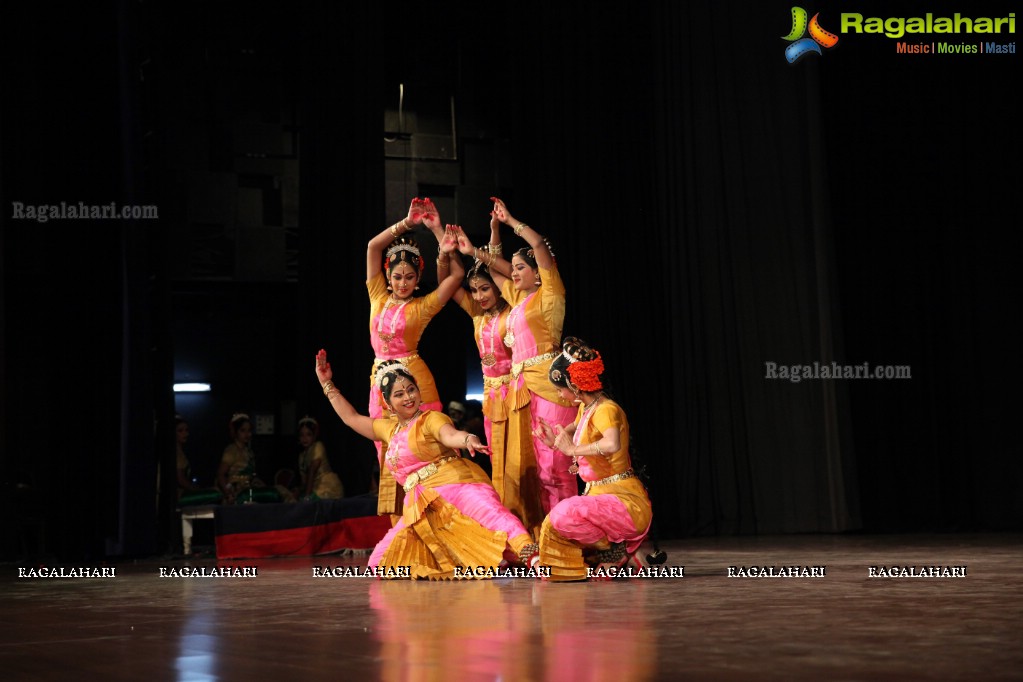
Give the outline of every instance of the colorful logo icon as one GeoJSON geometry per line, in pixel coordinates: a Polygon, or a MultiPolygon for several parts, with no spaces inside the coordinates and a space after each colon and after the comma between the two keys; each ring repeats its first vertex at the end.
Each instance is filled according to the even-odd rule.
{"type": "Polygon", "coordinates": [[[782,38],[792,43],[785,48],[786,59],[790,64],[794,64],[807,54],[814,52],[821,56],[821,47],[830,48],[835,46],[838,42],[838,36],[822,28],[818,21],[819,13],[815,15],[807,22],[807,11],[800,7],[792,7],[792,28],[789,34],[782,38]],[[803,37],[808,31],[810,37],[803,37]]]}

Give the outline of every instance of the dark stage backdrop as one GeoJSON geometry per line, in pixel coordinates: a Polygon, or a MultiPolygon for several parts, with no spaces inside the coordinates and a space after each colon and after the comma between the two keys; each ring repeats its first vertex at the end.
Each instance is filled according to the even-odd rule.
{"type": "MultiPolygon", "coordinates": [[[[337,382],[356,405],[364,404],[370,361],[364,279],[365,243],[397,218],[412,195],[436,193],[446,220],[460,222],[482,241],[492,192],[551,240],[569,294],[564,333],[584,337],[603,352],[613,395],[630,414],[635,459],[649,472],[659,535],[1018,529],[1023,524],[1022,473],[1009,425],[1019,363],[1010,337],[1018,318],[1018,131],[1009,101],[1018,56],[898,56],[888,37],[844,36],[837,47],[791,65],[784,60],[789,3],[655,2],[606,12],[576,3],[517,3],[479,16],[450,9],[310,2],[296,9],[224,3],[171,6],[125,2],[47,14],[27,8],[4,10],[1,197],[3,201],[2,454],[9,554],[89,558],[162,552],[174,541],[171,471],[175,372],[194,359],[217,378],[214,396],[188,402],[199,469],[212,476],[231,412],[241,409],[276,415],[279,431],[256,445],[274,467],[292,462],[298,450],[284,418],[307,412],[321,418],[331,458],[353,493],[369,485],[371,449],[330,416],[311,372],[316,349],[330,350],[337,382]],[[187,198],[184,155],[217,179],[201,189],[216,199],[226,183],[273,195],[230,151],[240,135],[219,116],[270,90],[296,145],[281,160],[297,183],[297,219],[290,225],[286,190],[279,222],[295,242],[275,284],[244,276],[182,281],[178,224],[205,225],[187,198]],[[458,163],[396,162],[383,154],[384,120],[400,83],[427,99],[455,98],[458,163]],[[33,221],[12,219],[12,203],[54,204],[157,203],[160,221],[33,221]],[[815,364],[910,365],[912,379],[883,381],[769,380],[769,367],[815,364]],[[249,79],[228,89],[209,72],[231,60],[245,61],[249,79]],[[482,148],[494,152],[483,173],[475,164],[482,148]]],[[[422,348],[448,400],[464,392],[472,330],[461,311],[446,310],[425,333],[422,348]]],[[[844,5],[809,8],[833,31],[844,5]]],[[[1009,5],[983,2],[976,15],[1005,16],[1009,5]]],[[[903,11],[887,3],[856,10],[886,17],[903,11]]]]}

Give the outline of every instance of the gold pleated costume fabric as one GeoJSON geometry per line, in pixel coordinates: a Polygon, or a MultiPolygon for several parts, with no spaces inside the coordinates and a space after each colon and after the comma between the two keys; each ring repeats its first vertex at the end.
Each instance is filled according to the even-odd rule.
{"type": "MultiPolygon", "coordinates": [[[[411,579],[453,579],[455,566],[493,566],[495,557],[501,557],[507,545],[517,553],[532,539],[525,533],[509,539],[507,532],[484,528],[480,523],[464,514],[438,494],[433,488],[451,484],[481,484],[489,487],[491,483],[485,472],[473,462],[459,457],[456,451],[447,448],[433,437],[442,423],[450,423],[450,419],[442,413],[430,411],[425,413],[411,425],[408,437],[417,458],[429,462],[438,462],[437,470],[405,495],[415,497],[405,503],[402,518],[406,527],[398,531],[380,560],[380,568],[411,568],[411,579]]],[[[374,420],[374,431],[379,439],[384,440],[392,434],[396,420],[374,420]]]]}
{"type": "Polygon", "coordinates": [[[405,515],[406,527],[395,536],[380,563],[380,567],[412,567],[411,579],[452,579],[456,566],[489,566],[493,564],[493,556],[501,556],[508,541],[506,533],[502,531],[490,531],[479,525],[476,521],[461,514],[456,508],[430,489],[422,489],[414,504],[407,505],[405,515]],[[418,519],[409,523],[409,512],[413,510],[418,519]]]}
{"type": "Polygon", "coordinates": [[[551,526],[549,518],[545,518],[539,534],[539,544],[540,548],[539,561],[539,566],[546,566],[550,568],[549,581],[578,581],[587,579],[587,565],[584,560],[581,546],[563,537],[551,526]]]}

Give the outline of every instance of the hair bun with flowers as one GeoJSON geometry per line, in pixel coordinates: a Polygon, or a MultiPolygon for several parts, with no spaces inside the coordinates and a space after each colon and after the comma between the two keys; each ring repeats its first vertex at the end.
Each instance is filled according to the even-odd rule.
{"type": "Polygon", "coordinates": [[[576,337],[567,337],[564,341],[562,347],[562,354],[568,361],[567,371],[571,382],[580,390],[586,392],[596,392],[604,389],[600,377],[605,368],[600,353],[576,337]]]}
{"type": "Polygon", "coordinates": [[[599,378],[604,370],[604,365],[598,352],[596,358],[589,361],[578,361],[569,365],[567,369],[572,382],[582,391],[587,392],[596,392],[603,389],[603,385],[599,378]]]}

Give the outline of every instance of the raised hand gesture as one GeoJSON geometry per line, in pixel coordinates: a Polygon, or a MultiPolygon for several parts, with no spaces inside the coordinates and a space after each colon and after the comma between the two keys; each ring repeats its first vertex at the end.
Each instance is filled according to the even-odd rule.
{"type": "Polygon", "coordinates": [[[422,224],[424,215],[426,211],[428,199],[422,200],[417,197],[412,200],[409,210],[408,215],[406,219],[409,225],[409,230],[414,229],[414,225],[422,224]]]}
{"type": "Polygon", "coordinates": [[[441,228],[442,224],[439,216],[439,212],[432,200],[426,197],[422,203],[422,213],[421,222],[434,233],[438,232],[441,228]]]}
{"type": "Polygon", "coordinates": [[[457,247],[460,253],[469,256],[474,256],[475,247],[464,232],[459,229],[457,236],[457,247]]]}
{"type": "Polygon", "coordinates": [[[461,228],[456,225],[446,225],[444,233],[439,244],[439,249],[440,253],[449,255],[458,249],[458,236],[461,232],[461,228]]]}
{"type": "Polygon", "coordinates": [[[331,367],[327,359],[327,352],[322,348],[316,355],[316,360],[315,369],[317,377],[321,386],[332,379],[332,372],[331,367]]]}
{"type": "Polygon", "coordinates": [[[501,222],[510,225],[517,224],[509,212],[504,202],[500,199],[496,197],[489,198],[494,202],[494,209],[491,215],[501,222]]]}

